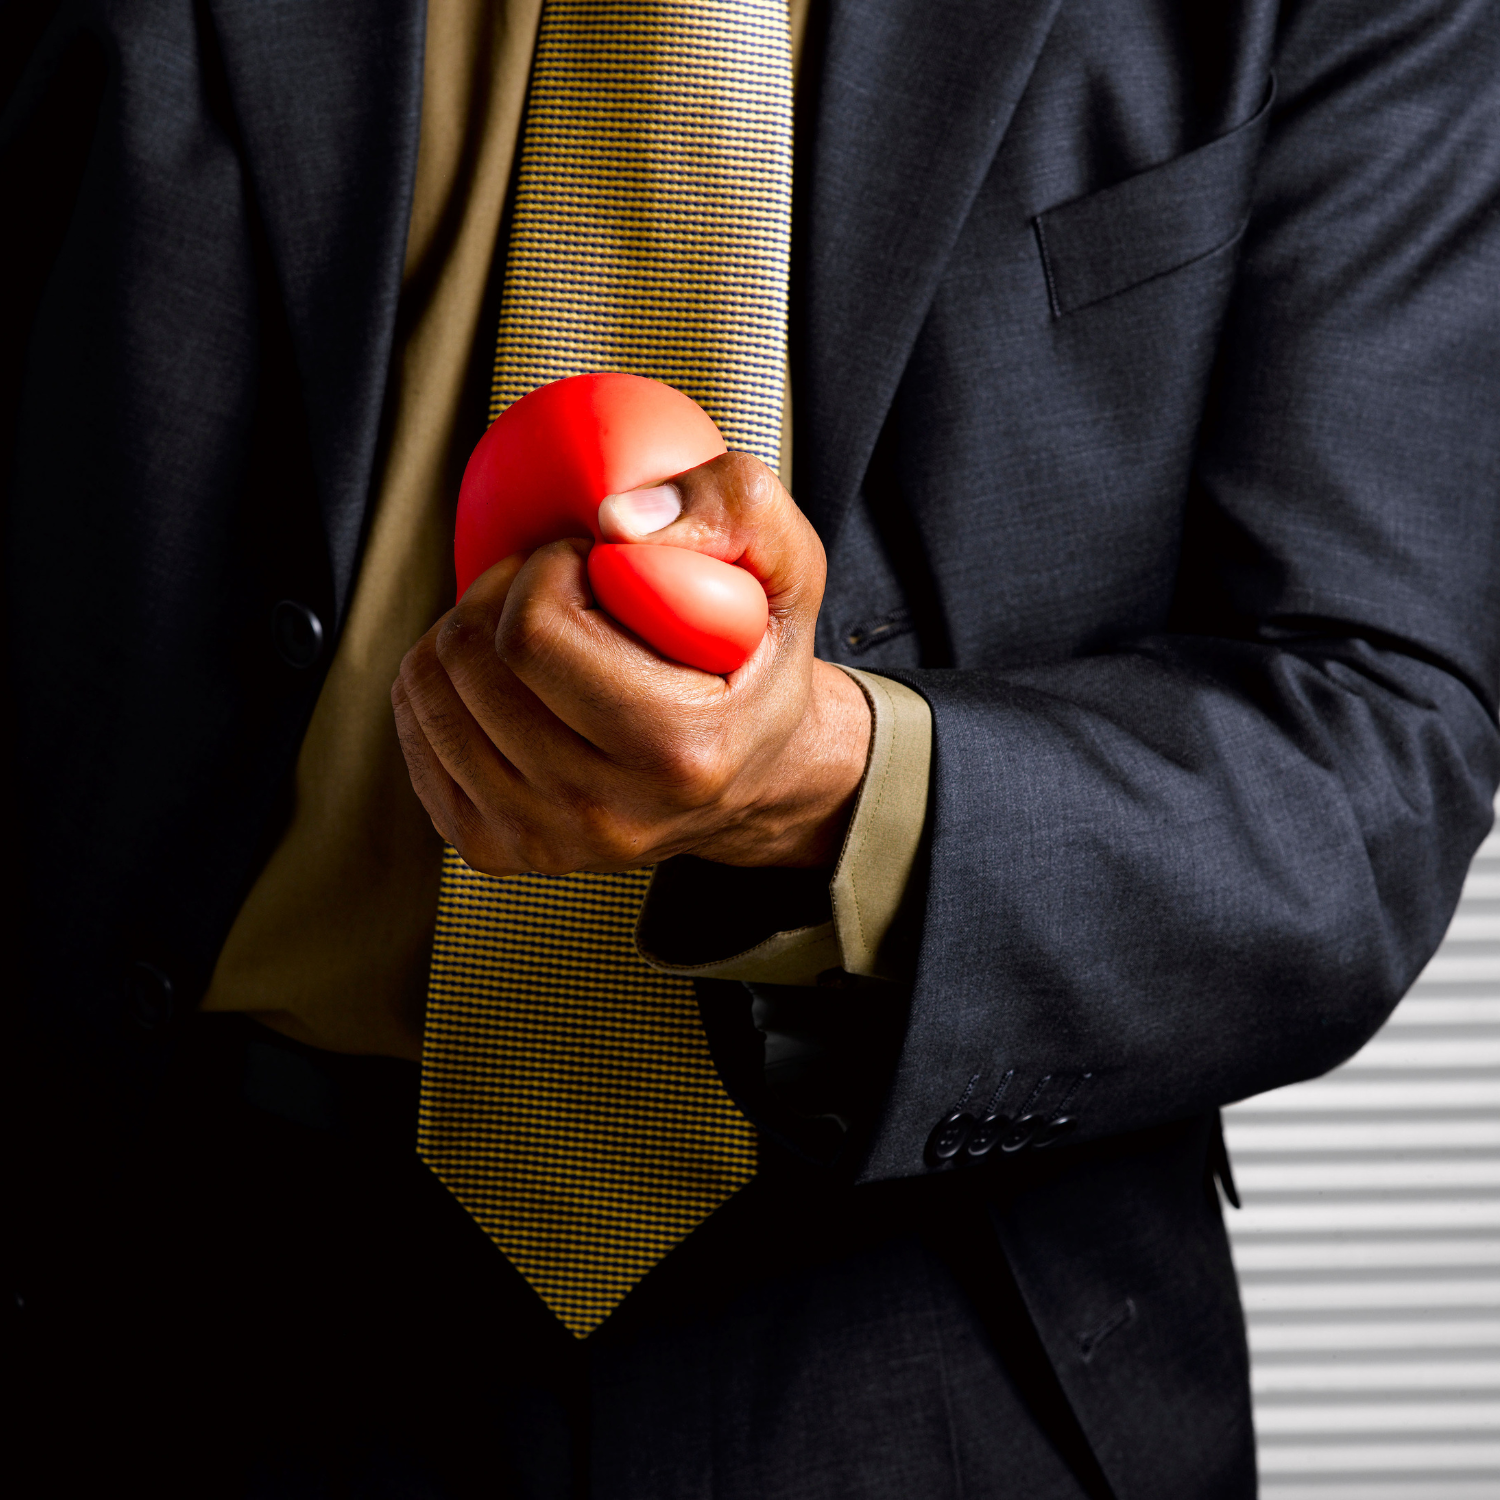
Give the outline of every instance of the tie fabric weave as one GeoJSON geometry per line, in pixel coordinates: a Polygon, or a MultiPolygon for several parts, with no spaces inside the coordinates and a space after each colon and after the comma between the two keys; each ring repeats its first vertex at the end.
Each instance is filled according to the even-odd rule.
{"type": "MultiPolygon", "coordinates": [[[[662,379],[691,395],[712,415],[728,442],[776,467],[781,434],[791,202],[791,69],[786,0],[545,0],[533,67],[505,270],[490,417],[544,382],[593,370],[616,370],[662,379]]],[[[655,1263],[755,1174],[755,1132],[726,1094],[708,1054],[690,981],[652,971],[634,949],[633,926],[650,871],[495,879],[472,871],[450,847],[445,854],[428,999],[418,1146],[424,1159],[575,1336],[590,1334],[655,1263]]]]}

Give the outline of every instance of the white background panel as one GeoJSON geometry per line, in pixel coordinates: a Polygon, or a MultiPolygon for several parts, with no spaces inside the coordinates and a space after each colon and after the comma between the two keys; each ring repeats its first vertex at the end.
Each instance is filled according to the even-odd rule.
{"type": "Polygon", "coordinates": [[[1240,1103],[1225,1111],[1226,1137],[1245,1208],[1226,1214],[1247,1309],[1263,1500],[1500,1500],[1500,838],[1488,839],[1474,862],[1457,915],[1440,950],[1377,1038],[1337,1072],[1240,1103]]]}

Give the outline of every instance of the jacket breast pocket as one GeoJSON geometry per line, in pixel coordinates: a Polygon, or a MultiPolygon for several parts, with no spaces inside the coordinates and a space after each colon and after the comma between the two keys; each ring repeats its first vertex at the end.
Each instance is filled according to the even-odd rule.
{"type": "Polygon", "coordinates": [[[1064,316],[1195,261],[1234,240],[1242,230],[1249,213],[1255,163],[1263,143],[1276,89],[1272,78],[1262,108],[1242,125],[1198,148],[1113,185],[1039,213],[1033,220],[1054,317],[1064,316]]]}

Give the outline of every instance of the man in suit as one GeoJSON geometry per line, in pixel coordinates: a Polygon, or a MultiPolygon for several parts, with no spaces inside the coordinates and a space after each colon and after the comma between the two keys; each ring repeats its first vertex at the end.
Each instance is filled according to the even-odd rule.
{"type": "MultiPolygon", "coordinates": [[[[704,882],[747,892],[764,931],[816,930],[828,919],[825,864],[857,792],[872,727],[833,662],[906,686],[931,719],[928,800],[888,967],[821,986],[705,977],[699,999],[720,1074],[763,1136],[760,1174],[657,1266],[589,1340],[572,1341],[412,1156],[404,1048],[225,1018],[226,961],[291,825],[284,800],[380,535],[367,521],[414,218],[408,200],[426,120],[420,5],[60,5],[40,30],[6,111],[7,200],[31,205],[27,255],[9,296],[7,602],[22,1075],[14,1161],[30,1203],[20,1285],[40,1423],[52,1488],[123,1469],[188,1492],[661,1496],[1245,1496],[1254,1486],[1243,1331],[1216,1196],[1218,1105],[1332,1067],[1373,1033],[1439,941],[1496,786],[1500,162],[1500,27],[1480,4],[1243,3],[1208,17],[1172,4],[830,5],[814,15],[802,80],[791,364],[797,515],[768,471],[734,458],[682,480],[683,526],[725,527],[760,496],[773,564],[828,562],[768,691],[778,713],[741,731],[713,720],[704,739],[737,748],[690,767],[687,823],[623,771],[606,800],[611,836],[544,807],[527,837],[576,850],[566,865],[619,864],[625,816],[664,864],[641,937],[662,964],[708,974],[719,956],[684,941],[704,882]],[[801,787],[803,840],[732,833],[801,787]],[[775,729],[817,775],[753,778],[775,729]]],[[[484,581],[447,639],[417,648],[396,695],[419,793],[473,863],[504,873],[535,859],[504,842],[517,808],[476,787],[467,828],[452,821],[451,765],[504,735],[443,727],[503,653],[524,685],[546,666],[504,620],[558,629],[567,575],[484,581]]],[[[673,719],[644,676],[615,730],[673,719]]],[[[582,1159],[611,1128],[608,1117],[560,1120],[559,1137],[582,1159]]]]}

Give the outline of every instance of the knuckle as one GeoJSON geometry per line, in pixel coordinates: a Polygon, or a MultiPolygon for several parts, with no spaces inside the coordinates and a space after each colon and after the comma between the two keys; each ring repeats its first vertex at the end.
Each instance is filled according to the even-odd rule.
{"type": "Polygon", "coordinates": [[[747,509],[760,510],[780,503],[782,491],[777,475],[765,464],[749,455],[738,455],[743,461],[737,470],[736,476],[742,491],[747,509]]]}
{"type": "Polygon", "coordinates": [[[544,659],[554,647],[555,634],[550,613],[535,596],[524,596],[503,614],[494,636],[495,648],[504,662],[513,668],[544,659]]]}
{"type": "Polygon", "coordinates": [[[727,508],[742,513],[761,510],[774,499],[779,487],[774,476],[765,464],[751,454],[739,451],[729,451],[714,461],[712,467],[715,486],[727,508]]]}
{"type": "Polygon", "coordinates": [[[683,494],[685,512],[690,514],[719,507],[729,510],[741,509],[748,497],[756,492],[769,472],[761,462],[751,454],[735,450],[730,450],[679,476],[676,482],[683,494]]]}
{"type": "Polygon", "coordinates": [[[447,837],[469,867],[483,874],[501,876],[512,873],[518,868],[514,826],[506,819],[484,814],[476,807],[469,805],[454,810],[453,825],[447,837]]]}
{"type": "Polygon", "coordinates": [[[425,636],[411,647],[402,659],[396,680],[410,698],[416,698],[421,695],[425,686],[435,674],[439,674],[443,671],[437,659],[434,640],[430,636],[425,636]]]}
{"type": "Polygon", "coordinates": [[[568,857],[568,852],[556,837],[528,829],[517,841],[518,864],[526,870],[549,876],[558,876],[570,873],[577,868],[576,862],[568,857]]]}
{"type": "Polygon", "coordinates": [[[545,826],[527,830],[522,836],[522,850],[530,868],[540,873],[558,875],[600,866],[628,866],[639,863],[648,840],[625,812],[594,795],[576,788],[554,788],[551,795],[552,813],[545,826]]]}
{"type": "Polygon", "coordinates": [[[460,604],[447,615],[433,634],[431,648],[436,661],[446,666],[462,657],[469,655],[491,639],[493,623],[488,611],[482,610],[473,605],[460,604]]]}
{"type": "Polygon", "coordinates": [[[449,809],[444,834],[468,866],[483,873],[489,873],[493,862],[493,851],[486,826],[472,808],[456,806],[449,809]]]}
{"type": "Polygon", "coordinates": [[[630,865],[639,859],[644,841],[639,831],[611,810],[593,804],[585,811],[584,818],[585,842],[590,854],[590,863],[613,865],[630,865]]]}
{"type": "Polygon", "coordinates": [[[725,478],[738,487],[751,488],[757,485],[760,477],[768,472],[765,465],[751,454],[740,450],[730,450],[724,454],[720,460],[725,478]]]}
{"type": "Polygon", "coordinates": [[[482,769],[471,738],[457,729],[450,717],[435,714],[432,725],[432,734],[440,743],[449,773],[455,780],[463,781],[472,777],[482,769]]]}
{"type": "Polygon", "coordinates": [[[702,739],[692,738],[682,740],[671,746],[662,757],[661,770],[664,781],[675,795],[691,802],[712,801],[721,793],[726,777],[724,759],[716,744],[702,739]]]}

